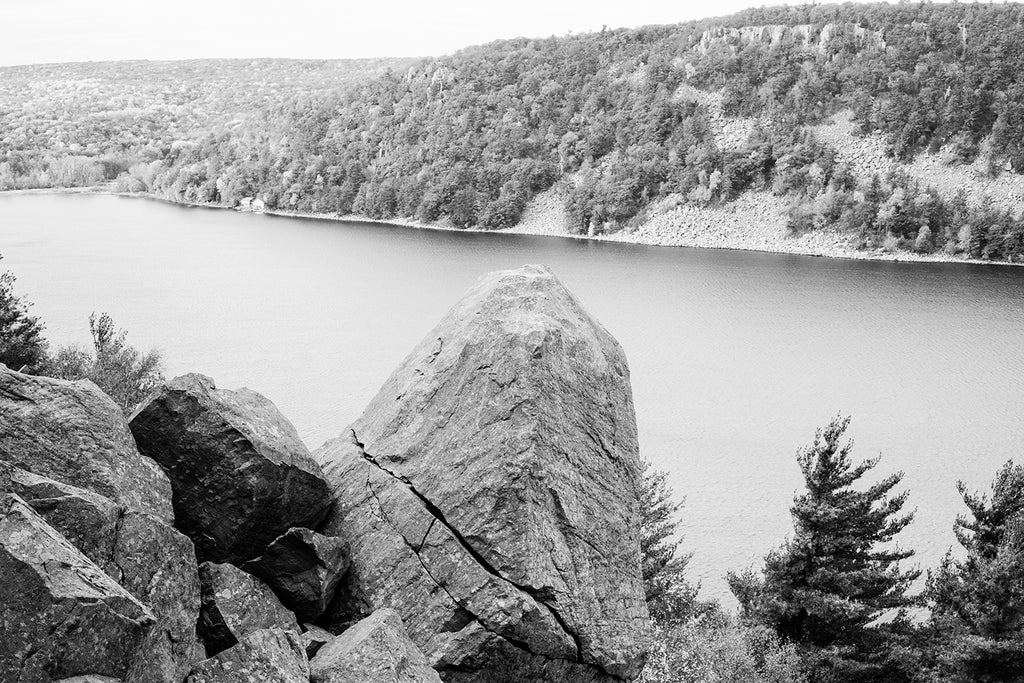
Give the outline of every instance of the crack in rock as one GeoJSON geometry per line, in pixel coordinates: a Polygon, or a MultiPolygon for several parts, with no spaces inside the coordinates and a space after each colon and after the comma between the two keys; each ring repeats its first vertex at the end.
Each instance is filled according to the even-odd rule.
{"type": "Polygon", "coordinates": [[[482,628],[532,656],[538,656],[551,659],[545,655],[531,651],[527,643],[499,633],[487,625],[482,618],[471,610],[461,601],[447,589],[447,585],[436,578],[420,554],[426,538],[436,519],[432,521],[422,541],[418,547],[411,543],[393,522],[389,519],[377,493],[374,489],[368,474],[366,482],[366,486],[377,505],[380,515],[380,519],[391,527],[394,532],[401,538],[403,542],[413,553],[427,577],[439,588],[444,592],[453,603],[468,614],[482,628]]]}
{"type": "Polygon", "coordinates": [[[574,643],[576,654],[575,660],[567,660],[599,671],[601,675],[621,680],[619,676],[612,674],[596,663],[588,662],[583,659],[583,644],[578,634],[573,631],[563,616],[545,599],[543,590],[515,582],[501,574],[447,519],[443,511],[414,486],[409,478],[390,470],[379,462],[376,457],[368,453],[354,430],[349,430],[354,443],[359,449],[365,461],[402,485],[417,498],[433,519],[418,546],[410,542],[387,517],[386,511],[367,477],[367,486],[381,513],[381,518],[398,534],[409,549],[414,553],[425,572],[435,584],[445,592],[453,602],[468,613],[486,630],[533,656],[555,659],[549,656],[531,651],[527,644],[498,633],[486,625],[479,616],[473,613],[440,582],[433,576],[420,554],[431,529],[437,522],[445,527],[456,541],[479,566],[489,574],[529,596],[535,604],[543,606],[563,631],[574,643]]]}

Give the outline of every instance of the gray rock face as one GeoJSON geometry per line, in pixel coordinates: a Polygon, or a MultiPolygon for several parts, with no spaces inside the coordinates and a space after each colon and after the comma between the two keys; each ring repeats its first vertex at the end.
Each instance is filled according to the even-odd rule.
{"type": "Polygon", "coordinates": [[[326,643],[310,663],[311,683],[440,683],[441,679],[423,654],[410,639],[397,612],[390,609],[380,609],[352,626],[339,636],[326,643]]]}
{"type": "Polygon", "coordinates": [[[119,407],[89,380],[72,382],[22,374],[0,365],[0,458],[22,469],[91,491],[131,508],[148,513],[168,524],[173,524],[170,482],[153,460],[139,454],[123,414],[119,407]]]}
{"type": "Polygon", "coordinates": [[[158,618],[158,625],[149,641],[150,657],[140,676],[143,681],[181,680],[195,661],[201,657],[196,628],[200,604],[200,590],[197,565],[193,544],[186,536],[147,515],[128,510],[121,518],[112,561],[121,574],[120,584],[145,603],[158,618]]]}
{"type": "Polygon", "coordinates": [[[309,665],[301,643],[294,632],[273,628],[256,631],[242,638],[234,647],[196,665],[185,683],[309,683],[309,665]]]}
{"type": "Polygon", "coordinates": [[[300,639],[304,645],[308,657],[312,659],[317,652],[328,642],[334,639],[335,635],[316,625],[307,623],[302,625],[303,631],[300,635],[300,639]]]}
{"type": "Polygon", "coordinates": [[[268,586],[255,577],[230,564],[218,564],[207,562],[199,567],[202,590],[202,609],[198,628],[209,655],[214,655],[234,646],[245,636],[256,631],[274,627],[295,632],[299,632],[299,626],[294,615],[281,604],[268,586]]]}
{"type": "Polygon", "coordinates": [[[240,564],[261,554],[267,544],[293,526],[314,527],[322,519],[330,502],[327,488],[320,471],[290,423],[267,398],[247,389],[235,391],[218,390],[210,378],[192,373],[170,381],[136,411],[129,424],[141,451],[162,466],[172,482],[177,526],[194,541],[200,560],[240,564]]]}
{"type": "Polygon", "coordinates": [[[384,606],[400,612],[410,636],[446,681],[607,681],[634,677],[643,665],[650,626],[641,581],[637,503],[639,460],[628,368],[620,347],[546,268],[532,266],[485,276],[405,360],[347,434],[323,446],[315,454],[331,483],[336,503],[321,531],[348,540],[352,564],[328,616],[335,626],[384,606]]]}
{"type": "Polygon", "coordinates": [[[132,682],[141,680],[139,674],[147,652],[147,642],[157,620],[152,613],[46,523],[19,496],[8,494],[0,498],[0,627],[0,681],[52,681],[79,676],[106,676],[132,682]]]}
{"type": "Polygon", "coordinates": [[[333,597],[338,584],[349,565],[345,542],[338,538],[325,536],[307,529],[293,528],[272,542],[260,557],[245,564],[244,569],[261,578],[274,591],[284,604],[296,614],[301,621],[314,621],[326,610],[333,597]]]}
{"type": "Polygon", "coordinates": [[[22,498],[51,526],[59,532],[79,550],[116,580],[120,580],[120,572],[110,566],[117,537],[117,525],[126,508],[101,495],[14,467],[11,474],[11,490],[22,498]]]}
{"type": "Polygon", "coordinates": [[[0,494],[10,493],[12,490],[12,475],[13,469],[11,465],[0,458],[0,494]]]}
{"type": "Polygon", "coordinates": [[[52,527],[59,532],[90,560],[152,611],[159,621],[146,638],[149,655],[145,659],[145,672],[139,672],[140,680],[181,680],[191,667],[197,642],[195,628],[199,607],[199,586],[196,562],[191,541],[168,525],[148,514],[129,509],[95,493],[15,468],[12,474],[12,489],[52,527]]]}

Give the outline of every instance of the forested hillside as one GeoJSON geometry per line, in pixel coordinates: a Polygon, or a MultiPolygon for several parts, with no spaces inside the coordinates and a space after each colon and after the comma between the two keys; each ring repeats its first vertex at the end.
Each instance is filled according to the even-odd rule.
{"type": "Polygon", "coordinates": [[[17,68],[0,75],[0,188],[81,185],[114,179],[118,189],[147,192],[178,201],[236,205],[245,197],[259,197],[268,208],[448,223],[456,227],[506,228],[516,224],[533,196],[557,186],[569,233],[607,234],[635,230],[669,208],[725,206],[750,191],[786,200],[790,233],[838,232],[856,248],[917,251],[996,260],[1024,260],[1024,49],[1024,6],[904,3],[764,8],[719,19],[555,38],[500,41],[439,58],[400,63],[219,62],[212,81],[208,70],[170,65],[80,65],[63,74],[52,67],[17,68]],[[852,122],[855,133],[879,144],[886,165],[864,163],[829,141],[833,115],[852,122]],[[962,173],[944,184],[901,164],[916,160],[962,173]],[[106,78],[132,97],[88,98],[92,82],[106,78]],[[987,196],[992,183],[1006,191],[987,196]]]}
{"type": "Polygon", "coordinates": [[[0,189],[85,186],[128,176],[129,167],[135,166],[134,175],[145,175],[141,165],[153,164],[154,171],[168,167],[177,150],[214,135],[241,136],[256,134],[268,119],[281,116],[307,98],[323,97],[357,80],[372,77],[388,68],[408,65],[412,60],[355,60],[315,61],[262,59],[258,60],[196,60],[173,62],[134,61],[35,65],[0,68],[0,189]]]}

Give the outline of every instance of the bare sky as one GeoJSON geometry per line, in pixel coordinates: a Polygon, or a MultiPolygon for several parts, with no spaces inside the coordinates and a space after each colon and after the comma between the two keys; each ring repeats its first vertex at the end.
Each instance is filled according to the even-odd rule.
{"type": "Polygon", "coordinates": [[[782,0],[725,0],[690,2],[683,0],[513,0],[499,3],[487,0],[205,0],[0,0],[0,65],[118,59],[173,59],[207,57],[286,57],[329,58],[437,55],[495,39],[522,36],[539,37],[627,26],[674,22],[729,13],[752,5],[783,4],[782,0]]]}

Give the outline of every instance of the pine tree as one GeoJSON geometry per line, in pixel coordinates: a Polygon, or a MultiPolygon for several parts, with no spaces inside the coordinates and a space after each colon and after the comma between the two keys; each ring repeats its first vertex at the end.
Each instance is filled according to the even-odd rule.
{"type": "Polygon", "coordinates": [[[941,680],[971,682],[1018,681],[1024,679],[1024,467],[1009,462],[997,473],[990,498],[969,493],[962,481],[957,485],[971,516],[958,516],[954,529],[958,542],[966,551],[966,558],[958,562],[948,553],[937,571],[929,576],[925,595],[930,608],[935,670],[941,680]]]}
{"type": "Polygon", "coordinates": [[[897,660],[905,658],[900,645],[910,623],[905,609],[914,601],[905,593],[920,571],[901,571],[898,563],[911,557],[914,552],[893,546],[892,539],[912,521],[913,514],[901,514],[908,493],[892,493],[904,475],[899,472],[861,490],[852,486],[879,462],[877,457],[854,465],[850,457],[852,443],[839,444],[850,418],[836,417],[823,432],[819,430],[811,447],[798,451],[797,457],[808,491],[796,497],[791,512],[794,522],[794,535],[782,548],[767,554],[762,578],[751,573],[743,575],[730,574],[728,579],[746,620],[766,626],[803,649],[813,681],[897,681],[906,679],[897,660]]]}
{"type": "Polygon", "coordinates": [[[37,371],[46,360],[47,344],[43,336],[43,325],[38,318],[29,315],[27,302],[14,294],[15,276],[11,273],[6,271],[0,274],[0,362],[14,370],[37,371]]]}
{"type": "Polygon", "coordinates": [[[645,462],[640,499],[641,525],[641,548],[642,570],[647,604],[653,618],[662,623],[681,621],[691,614],[696,607],[697,587],[692,586],[683,576],[691,555],[679,552],[682,541],[679,535],[680,522],[676,516],[684,504],[674,501],[674,495],[667,483],[665,472],[653,470],[649,462],[645,462]]]}

